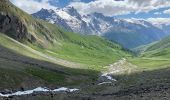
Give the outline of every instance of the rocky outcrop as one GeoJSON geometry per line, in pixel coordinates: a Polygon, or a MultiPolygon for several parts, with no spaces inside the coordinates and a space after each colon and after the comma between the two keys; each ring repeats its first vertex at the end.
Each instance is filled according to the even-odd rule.
{"type": "Polygon", "coordinates": [[[1,12],[0,15],[0,32],[5,33],[9,36],[17,40],[21,40],[27,37],[28,34],[26,26],[16,17],[14,16],[12,16],[8,14],[1,12]]]}

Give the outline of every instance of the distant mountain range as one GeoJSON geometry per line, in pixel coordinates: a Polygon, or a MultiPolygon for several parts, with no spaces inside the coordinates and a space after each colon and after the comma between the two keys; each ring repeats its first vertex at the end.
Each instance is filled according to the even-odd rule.
{"type": "Polygon", "coordinates": [[[169,35],[170,33],[170,22],[166,21],[168,22],[158,23],[152,23],[153,25],[160,29],[164,31],[165,34],[169,35]]]}
{"type": "Polygon", "coordinates": [[[106,17],[101,14],[97,13],[96,13],[89,15],[80,15],[77,11],[77,10],[72,7],[65,7],[67,8],[59,9],[59,8],[54,10],[50,9],[50,10],[45,9],[41,9],[39,12],[32,14],[35,16],[41,19],[46,20],[54,24],[58,25],[63,28],[67,30],[68,31],[70,31],[83,34],[88,34],[101,35],[109,30],[113,20],[114,19],[110,17],[106,17]]]}
{"type": "Polygon", "coordinates": [[[99,13],[95,13],[86,15],[81,15],[77,10],[72,7],[64,7],[66,8],[48,9],[42,9],[36,13],[32,14],[32,15],[36,17],[50,22],[59,26],[68,31],[84,34],[89,35],[97,35],[102,36],[110,40],[118,43],[122,45],[126,48],[134,48],[138,46],[147,44],[152,42],[157,41],[166,36],[170,33],[169,26],[166,26],[162,25],[162,28],[158,27],[158,26],[144,20],[128,19],[116,19],[112,17],[105,16],[99,13]]]}

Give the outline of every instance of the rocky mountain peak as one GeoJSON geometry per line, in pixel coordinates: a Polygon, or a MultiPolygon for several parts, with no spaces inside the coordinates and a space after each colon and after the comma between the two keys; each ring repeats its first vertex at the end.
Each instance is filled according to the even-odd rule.
{"type": "Polygon", "coordinates": [[[68,6],[62,9],[69,14],[69,15],[74,16],[80,20],[81,20],[81,16],[75,8],[71,6],[68,6]]]}
{"type": "Polygon", "coordinates": [[[99,13],[95,13],[84,15],[79,14],[79,12],[73,7],[66,7],[64,8],[59,8],[53,12],[50,13],[54,13],[50,15],[49,12],[47,14],[43,13],[42,12],[39,16],[39,12],[35,13],[34,16],[38,17],[43,15],[44,16],[40,18],[50,22],[54,22],[52,23],[58,25],[61,27],[69,31],[72,31],[77,33],[86,34],[103,36],[110,40],[116,41],[117,42],[128,48],[132,48],[140,45],[149,43],[155,41],[156,41],[165,36],[165,33],[160,29],[156,27],[151,23],[144,20],[130,19],[120,19],[108,16],[104,16],[103,14],[99,13]],[[129,43],[134,44],[130,47],[128,45],[129,43]],[[131,38],[135,38],[133,39],[127,39],[127,37],[131,38]],[[128,42],[127,43],[123,40],[126,40],[126,38],[128,42]],[[135,42],[135,41],[139,41],[140,42],[135,42]],[[132,37],[135,36],[137,37],[132,37]],[[142,38],[144,37],[145,39],[142,38]]]}

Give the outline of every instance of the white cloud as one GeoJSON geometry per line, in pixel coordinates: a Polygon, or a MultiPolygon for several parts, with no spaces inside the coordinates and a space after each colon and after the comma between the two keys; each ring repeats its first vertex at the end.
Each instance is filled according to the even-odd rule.
{"type": "Polygon", "coordinates": [[[161,15],[163,13],[159,12],[156,12],[153,14],[157,15],[161,15]]]}
{"type": "Polygon", "coordinates": [[[83,14],[87,14],[95,12],[103,13],[104,15],[113,16],[111,15],[116,15],[127,14],[133,12],[137,13],[142,12],[148,12],[152,10],[164,7],[169,7],[170,5],[170,0],[121,0],[117,1],[113,0],[94,0],[96,1],[92,1],[88,3],[80,2],[74,2],[70,3],[70,6],[72,6],[76,8],[79,12],[83,14]]]}
{"type": "MultiPolygon", "coordinates": [[[[72,1],[69,6],[72,6],[76,8],[80,13],[85,14],[93,13],[95,12],[102,13],[105,15],[110,16],[117,15],[128,14],[132,12],[136,13],[143,12],[148,12],[154,9],[156,9],[164,7],[170,7],[170,0],[98,0],[92,1],[88,3],[81,2],[81,0],[72,0],[72,1]]],[[[10,0],[11,2],[17,6],[30,14],[38,11],[42,8],[48,9],[52,9],[57,8],[53,6],[48,2],[51,0],[41,0],[41,2],[40,2],[33,0],[10,0]]],[[[170,14],[170,10],[167,10],[163,12],[166,13],[170,14]]],[[[159,14],[157,13],[156,13],[154,14],[159,14]]]]}
{"type": "Polygon", "coordinates": [[[82,0],[73,0],[73,2],[80,2],[82,0]]]}
{"type": "Polygon", "coordinates": [[[28,13],[30,13],[31,14],[36,12],[43,8],[48,9],[54,9],[57,8],[49,4],[49,1],[48,3],[49,0],[41,0],[41,2],[40,2],[33,0],[10,0],[13,4],[22,9],[28,13]]]}
{"type": "Polygon", "coordinates": [[[162,24],[170,24],[170,18],[150,18],[146,19],[146,20],[154,24],[159,24],[157,25],[162,24]]]}
{"type": "Polygon", "coordinates": [[[170,9],[166,10],[162,13],[166,14],[170,14],[170,9]]]}

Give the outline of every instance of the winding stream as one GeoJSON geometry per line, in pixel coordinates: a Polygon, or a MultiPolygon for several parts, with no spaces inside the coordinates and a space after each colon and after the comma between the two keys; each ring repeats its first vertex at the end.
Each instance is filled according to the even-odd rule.
{"type": "MultiPolygon", "coordinates": [[[[109,71],[104,73],[99,77],[103,79],[105,80],[103,80],[99,83],[97,84],[99,85],[110,84],[117,81],[117,80],[112,77],[113,74],[118,73],[125,70],[121,67],[126,61],[126,59],[122,58],[124,59],[122,59],[115,63],[108,66],[107,66],[109,69],[109,71]]],[[[62,87],[57,89],[52,90],[48,88],[38,87],[32,90],[20,91],[18,91],[14,93],[6,94],[0,93],[0,97],[4,97],[17,96],[27,95],[32,94],[38,92],[45,92],[43,93],[52,92],[71,92],[69,93],[73,92],[78,91],[80,90],[76,88],[69,89],[71,88],[62,87]]]]}
{"type": "Polygon", "coordinates": [[[63,87],[56,89],[52,90],[47,88],[37,87],[39,88],[36,88],[32,90],[23,91],[19,91],[14,93],[8,94],[4,94],[0,93],[0,97],[5,97],[16,96],[27,95],[32,94],[36,92],[73,92],[78,91],[80,90],[75,88],[71,89],[68,88],[64,87],[63,87]]]}

